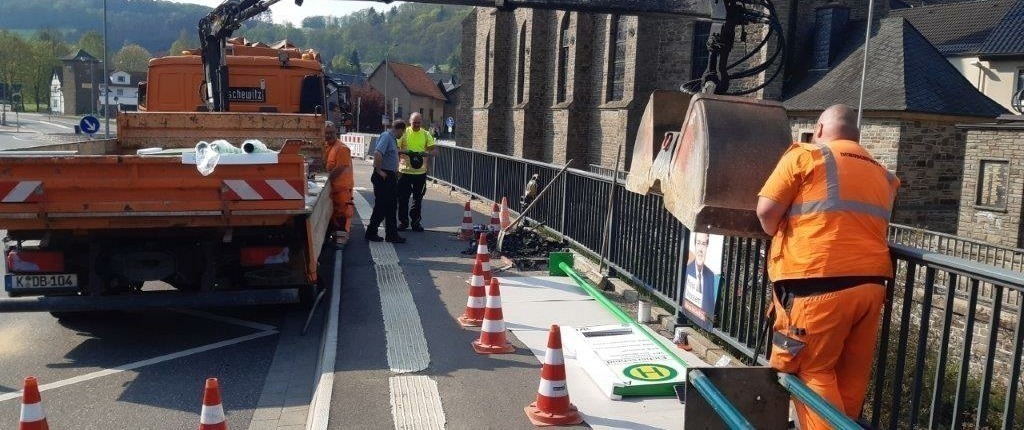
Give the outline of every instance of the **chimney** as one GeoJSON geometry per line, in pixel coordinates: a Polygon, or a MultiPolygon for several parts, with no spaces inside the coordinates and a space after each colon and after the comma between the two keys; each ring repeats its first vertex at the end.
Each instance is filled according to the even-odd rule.
{"type": "Polygon", "coordinates": [[[820,7],[816,10],[811,70],[828,70],[841,47],[843,34],[848,24],[850,16],[850,9],[844,5],[837,3],[831,3],[820,7]]]}

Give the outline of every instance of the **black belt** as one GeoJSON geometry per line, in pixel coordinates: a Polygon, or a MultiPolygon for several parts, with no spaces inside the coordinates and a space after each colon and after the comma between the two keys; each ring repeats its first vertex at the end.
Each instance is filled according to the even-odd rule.
{"type": "Polygon", "coordinates": [[[840,291],[865,284],[877,284],[883,287],[890,278],[874,276],[848,276],[846,277],[835,277],[785,280],[774,282],[775,286],[782,289],[783,296],[788,295],[794,297],[806,297],[835,292],[840,291]]]}

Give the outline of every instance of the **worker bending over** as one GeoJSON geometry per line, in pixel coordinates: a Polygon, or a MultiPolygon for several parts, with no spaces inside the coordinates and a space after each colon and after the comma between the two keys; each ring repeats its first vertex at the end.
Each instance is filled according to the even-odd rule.
{"type": "MultiPolygon", "coordinates": [[[[759,193],[757,212],[762,228],[772,239],[767,269],[773,283],[775,323],[773,328],[771,365],[781,372],[794,374],[823,398],[855,420],[860,415],[871,372],[880,316],[886,295],[885,283],[892,280],[893,270],[886,235],[899,180],[874,159],[860,144],[855,112],[844,105],[835,105],[823,111],[816,125],[813,144],[795,143],[786,151],[759,193]]],[[[794,401],[801,430],[832,428],[803,404],[794,401]]]]}
{"type": "Polygon", "coordinates": [[[332,218],[332,227],[336,230],[336,239],[338,244],[343,244],[347,242],[352,219],[354,215],[353,191],[354,179],[350,148],[339,140],[336,126],[328,120],[325,127],[325,137],[326,167],[331,188],[330,196],[333,204],[332,218]]]}

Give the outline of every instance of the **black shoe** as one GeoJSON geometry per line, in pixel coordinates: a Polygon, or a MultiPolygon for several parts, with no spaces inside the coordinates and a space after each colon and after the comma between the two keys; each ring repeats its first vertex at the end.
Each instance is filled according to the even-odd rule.
{"type": "Polygon", "coordinates": [[[381,242],[385,239],[376,234],[369,234],[369,233],[365,235],[365,239],[368,241],[375,242],[381,242]]]}
{"type": "Polygon", "coordinates": [[[387,242],[394,243],[406,243],[406,239],[403,237],[395,235],[396,236],[388,237],[385,239],[387,242]]]}
{"type": "Polygon", "coordinates": [[[419,223],[415,223],[411,225],[411,230],[415,232],[423,232],[424,230],[424,228],[419,223]]]}
{"type": "Polygon", "coordinates": [[[397,227],[397,230],[400,231],[404,231],[408,230],[408,224],[404,223],[399,223],[397,227]]]}

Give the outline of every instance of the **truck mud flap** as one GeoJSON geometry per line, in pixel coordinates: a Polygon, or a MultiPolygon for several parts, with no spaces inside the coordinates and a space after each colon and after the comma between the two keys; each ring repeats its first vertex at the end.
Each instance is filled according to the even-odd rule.
{"type": "Polygon", "coordinates": [[[128,295],[91,297],[83,296],[65,296],[6,298],[0,299],[0,312],[77,312],[123,310],[134,310],[152,308],[195,308],[228,307],[297,303],[301,300],[297,288],[290,289],[254,290],[196,293],[170,292],[152,292],[128,295]]]}

